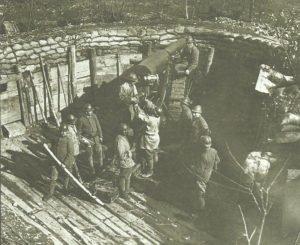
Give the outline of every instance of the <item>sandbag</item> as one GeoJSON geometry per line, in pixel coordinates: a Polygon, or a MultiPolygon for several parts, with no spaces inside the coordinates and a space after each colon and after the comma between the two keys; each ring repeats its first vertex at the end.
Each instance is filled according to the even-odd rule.
{"type": "Polygon", "coordinates": [[[291,124],[300,125],[300,115],[295,114],[291,113],[287,113],[282,121],[281,125],[282,123],[282,125],[285,124],[291,124]]]}
{"type": "Polygon", "coordinates": [[[270,156],[269,155],[268,153],[256,152],[253,152],[249,153],[244,163],[245,171],[245,173],[250,175],[251,177],[257,181],[261,181],[268,173],[269,169],[271,165],[270,161],[266,158],[270,156]]]}
{"type": "Polygon", "coordinates": [[[300,140],[300,132],[281,132],[279,133],[278,133],[274,139],[275,142],[278,143],[292,143],[296,142],[300,140]]]}
{"type": "Polygon", "coordinates": [[[300,125],[298,126],[299,125],[289,124],[284,124],[281,129],[282,132],[295,132],[300,131],[300,125]]]}

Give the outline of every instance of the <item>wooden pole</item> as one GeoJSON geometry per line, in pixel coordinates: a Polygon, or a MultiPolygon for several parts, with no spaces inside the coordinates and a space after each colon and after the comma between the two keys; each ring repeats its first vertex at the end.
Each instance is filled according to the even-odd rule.
{"type": "Polygon", "coordinates": [[[60,106],[61,108],[60,104],[60,100],[61,86],[59,85],[61,85],[60,81],[59,66],[57,63],[57,80],[58,94],[58,102],[57,100],[58,111],[62,110],[61,109],[60,106]]]}
{"type": "Polygon", "coordinates": [[[84,185],[79,182],[65,166],[65,165],[60,162],[60,161],[49,148],[47,145],[47,144],[44,143],[43,145],[47,152],[51,157],[62,169],[74,182],[78,187],[82,190],[91,198],[98,204],[103,206],[104,204],[100,199],[93,195],[92,194],[84,185]]]}
{"type": "Polygon", "coordinates": [[[59,83],[61,88],[63,92],[65,104],[65,108],[68,104],[67,101],[67,99],[65,91],[63,84],[62,78],[59,65],[57,63],[58,77],[59,83]]]}
{"type": "Polygon", "coordinates": [[[34,123],[33,114],[32,116],[31,101],[29,89],[30,84],[28,75],[24,72],[25,73],[22,73],[24,81],[24,86],[25,96],[27,107],[28,112],[29,116],[29,123],[32,124],[34,123]]]}
{"type": "Polygon", "coordinates": [[[121,76],[120,75],[120,56],[118,52],[116,55],[116,63],[117,77],[121,76]]]}
{"type": "Polygon", "coordinates": [[[43,61],[42,60],[40,55],[39,59],[40,57],[40,64],[42,72],[43,79],[45,80],[46,89],[49,101],[49,106],[51,110],[53,116],[55,120],[56,125],[59,127],[60,125],[59,121],[56,115],[55,111],[53,107],[53,103],[49,87],[48,86],[47,78],[45,73],[43,61]]]}
{"type": "Polygon", "coordinates": [[[50,81],[50,69],[48,64],[44,64],[44,71],[46,79],[46,92],[47,90],[48,89],[50,93],[47,92],[49,104],[49,109],[50,113],[52,113],[54,109],[53,95],[50,81]]]}
{"type": "Polygon", "coordinates": [[[72,45],[72,46],[68,48],[69,56],[67,57],[69,57],[68,61],[69,65],[70,81],[70,86],[71,90],[72,100],[77,96],[76,89],[76,49],[75,45],[72,45]]]}
{"type": "Polygon", "coordinates": [[[30,80],[32,87],[32,88],[34,92],[36,99],[37,102],[40,110],[40,112],[42,116],[43,121],[47,124],[48,122],[44,113],[43,108],[40,102],[36,88],[33,81],[33,77],[30,71],[29,74],[30,80]]]}
{"type": "Polygon", "coordinates": [[[94,100],[95,98],[95,90],[97,85],[96,78],[96,68],[97,64],[96,59],[96,51],[94,47],[93,49],[89,49],[89,66],[90,72],[91,86],[92,96],[94,100]]]}
{"type": "Polygon", "coordinates": [[[17,85],[19,97],[20,107],[21,111],[22,121],[26,127],[30,125],[29,118],[28,109],[25,96],[24,88],[24,84],[22,79],[18,79],[17,81],[17,85]]]}
{"type": "MultiPolygon", "coordinates": [[[[32,86],[31,79],[30,71],[25,71],[23,74],[26,79],[28,87],[28,89],[31,88],[32,100],[33,100],[34,110],[34,118],[35,122],[38,122],[38,115],[36,105],[37,107],[36,94],[32,86]]],[[[29,93],[30,95],[30,92],[29,93]]]]}

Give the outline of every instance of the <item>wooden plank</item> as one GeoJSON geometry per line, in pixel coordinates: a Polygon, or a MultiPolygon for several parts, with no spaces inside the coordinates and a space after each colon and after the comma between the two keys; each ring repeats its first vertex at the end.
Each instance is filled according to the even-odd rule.
{"type": "Polygon", "coordinates": [[[7,206],[10,209],[19,217],[24,220],[24,221],[37,229],[42,233],[48,237],[48,239],[53,240],[51,241],[55,244],[53,245],[62,245],[64,244],[60,241],[50,232],[41,225],[34,220],[32,219],[16,207],[13,206],[13,201],[8,199],[6,195],[1,195],[1,205],[7,206]]]}
{"type": "Polygon", "coordinates": [[[89,222],[93,224],[95,228],[99,230],[105,234],[110,239],[118,243],[122,242],[123,240],[118,238],[117,236],[117,232],[112,228],[105,222],[103,222],[104,218],[103,216],[95,216],[93,212],[95,210],[100,207],[98,205],[93,207],[94,206],[90,205],[88,210],[82,207],[81,203],[85,201],[78,201],[78,200],[71,197],[66,198],[66,197],[61,196],[59,199],[63,204],[72,210],[78,215],[85,218],[85,219],[89,220],[89,222]]]}
{"type": "MultiPolygon", "coordinates": [[[[129,221],[124,218],[120,218],[120,215],[116,216],[115,212],[111,212],[112,209],[107,207],[110,207],[110,205],[105,207],[101,207],[100,209],[94,210],[98,217],[98,215],[103,215],[107,221],[111,221],[110,225],[114,227],[120,227],[123,233],[124,231],[131,236],[133,236],[139,238],[139,240],[143,241],[143,243],[150,244],[157,241],[147,234],[143,232],[141,232],[141,229],[139,225],[138,228],[134,227],[130,224],[133,220],[129,221]]],[[[85,205],[85,203],[82,204],[85,205]]]]}
{"type": "Polygon", "coordinates": [[[97,85],[96,76],[97,63],[96,62],[96,51],[94,47],[93,49],[89,49],[89,65],[91,85],[92,91],[92,96],[94,100],[96,95],[95,93],[95,90],[97,85]]]}
{"type": "Polygon", "coordinates": [[[53,218],[46,212],[42,210],[42,211],[34,213],[35,212],[35,210],[27,205],[20,197],[16,195],[12,192],[2,183],[1,190],[1,192],[7,196],[12,200],[14,200],[16,204],[28,214],[35,213],[31,216],[35,217],[41,222],[53,233],[67,244],[81,244],[76,240],[75,240],[71,234],[67,231],[53,218]]]}
{"type": "Polygon", "coordinates": [[[68,48],[68,60],[69,70],[70,84],[72,99],[72,101],[75,96],[76,98],[76,49],[75,45],[72,45],[72,46],[68,48]]]}
{"type": "Polygon", "coordinates": [[[30,125],[29,120],[28,108],[27,105],[24,92],[24,84],[22,79],[18,79],[20,80],[17,80],[17,84],[19,96],[19,100],[21,113],[22,121],[26,127],[30,125]]]}
{"type": "Polygon", "coordinates": [[[19,97],[17,96],[13,96],[15,97],[10,97],[6,99],[1,100],[0,106],[1,110],[1,124],[3,125],[16,121],[21,120],[21,115],[19,103],[19,97]]]}

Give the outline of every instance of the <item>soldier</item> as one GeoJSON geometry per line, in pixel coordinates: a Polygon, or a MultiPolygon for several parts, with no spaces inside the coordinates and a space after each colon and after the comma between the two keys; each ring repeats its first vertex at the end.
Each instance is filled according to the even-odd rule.
{"type": "Polygon", "coordinates": [[[132,168],[133,168],[135,164],[132,158],[132,153],[131,149],[130,144],[127,137],[128,133],[128,127],[125,123],[121,123],[119,127],[119,133],[116,138],[115,141],[115,154],[117,165],[120,169],[120,172],[118,180],[118,185],[120,196],[125,199],[129,199],[128,194],[130,191],[130,180],[132,172],[132,168]]]}
{"type": "Polygon", "coordinates": [[[74,169],[77,177],[80,182],[82,182],[82,180],[77,166],[76,159],[78,156],[80,152],[80,141],[78,137],[78,134],[76,126],[76,118],[73,114],[69,114],[67,118],[67,122],[68,132],[73,142],[74,146],[74,157],[75,155],[74,169]]]}
{"type": "Polygon", "coordinates": [[[87,103],[84,107],[84,115],[79,118],[77,125],[77,129],[80,140],[81,140],[86,144],[87,148],[88,159],[91,170],[91,175],[95,175],[96,174],[94,165],[94,161],[93,157],[95,151],[98,159],[98,163],[99,171],[103,165],[103,156],[101,143],[103,142],[103,138],[102,129],[98,120],[97,116],[93,113],[93,109],[91,105],[87,103]]]}
{"type": "Polygon", "coordinates": [[[153,175],[153,171],[154,165],[158,160],[157,150],[158,150],[160,139],[159,132],[160,116],[162,112],[161,108],[157,107],[153,108],[145,108],[147,114],[139,107],[137,105],[137,117],[146,124],[143,131],[139,142],[141,151],[142,157],[144,161],[143,171],[146,173],[141,176],[148,178],[153,175]]]}
{"type": "Polygon", "coordinates": [[[191,90],[192,83],[197,82],[194,80],[199,79],[199,73],[200,71],[198,65],[199,67],[199,52],[198,48],[194,45],[192,36],[187,36],[186,39],[186,46],[183,50],[181,56],[184,61],[182,65],[181,70],[183,67],[184,71],[184,74],[188,76],[187,78],[186,85],[185,95],[188,96],[191,90]]]}
{"type": "Polygon", "coordinates": [[[188,36],[187,38],[186,36],[186,46],[183,50],[181,57],[185,60],[184,64],[186,65],[185,70],[185,74],[188,75],[192,74],[197,71],[198,66],[199,62],[199,52],[198,48],[194,45],[192,36],[188,36]]]}
{"type": "Polygon", "coordinates": [[[126,107],[128,111],[130,119],[130,121],[133,121],[134,117],[135,117],[134,104],[138,103],[138,93],[137,89],[135,85],[138,81],[136,74],[132,73],[130,73],[125,79],[125,81],[120,87],[119,93],[119,97],[121,101],[126,107]]]}
{"type": "Polygon", "coordinates": [[[180,121],[182,140],[183,145],[187,143],[191,134],[192,124],[193,118],[192,111],[190,107],[192,105],[192,101],[187,97],[183,99],[183,100],[181,103],[182,110],[180,118],[180,121]]]}
{"type": "Polygon", "coordinates": [[[201,136],[206,135],[210,135],[210,133],[211,133],[207,123],[201,114],[202,114],[202,108],[200,105],[196,105],[192,110],[193,119],[192,122],[191,134],[190,136],[191,144],[196,147],[198,147],[199,140],[201,136]]]}
{"type": "Polygon", "coordinates": [[[205,208],[205,196],[207,184],[210,179],[213,170],[217,170],[217,167],[220,161],[217,151],[213,147],[211,149],[212,141],[210,136],[201,136],[200,141],[200,151],[194,153],[192,160],[186,167],[190,173],[196,177],[196,186],[197,196],[198,202],[196,207],[200,212],[205,208]]]}
{"type": "MultiPolygon", "coordinates": [[[[71,173],[73,168],[75,159],[74,158],[74,146],[73,142],[71,138],[68,134],[68,129],[67,125],[63,124],[60,128],[59,133],[59,137],[53,148],[54,148],[53,151],[57,158],[65,165],[67,169],[68,169],[71,173]]],[[[47,201],[54,195],[56,184],[56,182],[58,178],[58,171],[56,166],[52,164],[51,175],[51,179],[49,193],[43,197],[43,201],[47,201]]],[[[66,175],[64,181],[63,187],[66,194],[69,192],[69,177],[70,176],[66,175]]]]}

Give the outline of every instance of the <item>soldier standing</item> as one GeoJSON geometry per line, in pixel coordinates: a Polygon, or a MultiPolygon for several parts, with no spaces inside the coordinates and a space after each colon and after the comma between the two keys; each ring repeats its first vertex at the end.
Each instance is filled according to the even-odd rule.
{"type": "Polygon", "coordinates": [[[188,143],[191,133],[193,118],[192,111],[190,107],[192,103],[192,101],[187,97],[183,99],[183,100],[181,103],[182,113],[181,111],[180,122],[182,139],[182,143],[184,146],[187,142],[188,143]]]}
{"type": "Polygon", "coordinates": [[[193,145],[196,147],[198,147],[199,140],[201,136],[208,135],[211,133],[207,123],[201,114],[202,114],[202,108],[200,105],[196,105],[192,110],[193,119],[192,121],[191,136],[190,134],[191,145],[193,145]]]}
{"type": "Polygon", "coordinates": [[[138,81],[136,74],[132,73],[131,73],[125,78],[125,82],[120,86],[119,95],[119,97],[121,101],[126,107],[129,114],[129,118],[132,122],[135,116],[134,104],[138,103],[138,93],[137,89],[135,85],[138,81]]]}
{"type": "Polygon", "coordinates": [[[125,199],[129,199],[128,194],[130,191],[130,181],[132,173],[132,168],[133,168],[135,164],[132,158],[132,153],[131,149],[130,144],[127,137],[128,133],[128,127],[125,123],[121,123],[119,127],[119,133],[116,138],[115,141],[115,154],[117,165],[120,169],[120,172],[118,180],[118,185],[120,196],[125,199]]]}
{"type": "Polygon", "coordinates": [[[158,161],[158,157],[157,152],[160,142],[159,129],[160,122],[161,108],[157,107],[153,108],[145,108],[146,114],[141,108],[137,106],[137,116],[140,120],[144,122],[144,129],[141,136],[139,144],[140,144],[140,148],[143,160],[144,158],[145,165],[143,169],[145,173],[141,176],[145,177],[149,177],[153,175],[154,163],[158,161]]]}
{"type": "MultiPolygon", "coordinates": [[[[59,133],[59,137],[53,148],[54,148],[53,151],[57,158],[65,165],[67,169],[68,169],[71,173],[73,168],[75,159],[74,156],[74,146],[73,142],[71,138],[68,134],[68,129],[67,125],[63,124],[60,128],[59,133]]],[[[58,177],[58,170],[56,166],[52,164],[51,175],[51,180],[50,184],[49,193],[43,197],[43,201],[48,201],[54,194],[58,177]]],[[[63,187],[66,194],[69,192],[69,181],[70,177],[66,174],[64,181],[63,187]]]]}
{"type": "Polygon", "coordinates": [[[80,182],[82,182],[82,180],[77,166],[76,159],[78,156],[80,152],[80,143],[76,126],[76,118],[73,114],[69,114],[67,118],[67,122],[68,132],[73,142],[74,146],[74,157],[75,155],[74,169],[77,177],[80,182]]]}
{"type": "Polygon", "coordinates": [[[84,115],[79,118],[77,125],[77,129],[79,137],[82,141],[86,144],[87,148],[88,159],[91,170],[91,175],[95,175],[96,173],[94,165],[94,161],[93,157],[95,151],[98,159],[98,163],[99,171],[103,164],[103,155],[101,143],[103,142],[103,138],[102,129],[98,120],[97,116],[93,113],[93,109],[91,105],[87,103],[84,107],[84,115]]]}
{"type": "Polygon", "coordinates": [[[213,170],[217,170],[217,167],[220,161],[217,151],[211,147],[212,141],[210,136],[200,136],[200,151],[194,152],[193,157],[186,167],[189,172],[196,177],[196,186],[197,198],[198,202],[195,208],[199,210],[197,211],[202,211],[205,207],[205,196],[207,184],[210,179],[213,170]]]}

